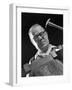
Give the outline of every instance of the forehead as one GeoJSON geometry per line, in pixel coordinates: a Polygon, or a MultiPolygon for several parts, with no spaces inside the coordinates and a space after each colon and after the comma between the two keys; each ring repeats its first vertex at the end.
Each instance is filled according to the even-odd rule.
{"type": "Polygon", "coordinates": [[[45,31],[43,27],[39,26],[34,26],[32,29],[32,34],[35,35],[36,35],[44,31],[45,31]]]}

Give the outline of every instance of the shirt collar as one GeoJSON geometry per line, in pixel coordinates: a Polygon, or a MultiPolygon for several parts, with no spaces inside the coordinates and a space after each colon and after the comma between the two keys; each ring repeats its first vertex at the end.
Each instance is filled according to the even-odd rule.
{"type": "Polygon", "coordinates": [[[47,52],[45,53],[41,53],[41,51],[39,49],[35,56],[35,60],[39,54],[40,55],[44,56],[49,55],[52,49],[53,48],[57,46],[54,46],[50,44],[49,43],[49,47],[47,52]]]}

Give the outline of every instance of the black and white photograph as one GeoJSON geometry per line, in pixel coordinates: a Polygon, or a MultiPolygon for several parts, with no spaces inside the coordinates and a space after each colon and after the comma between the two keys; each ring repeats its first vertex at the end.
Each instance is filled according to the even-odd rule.
{"type": "Polygon", "coordinates": [[[24,77],[33,77],[48,76],[48,77],[53,76],[62,76],[63,74],[63,14],[42,13],[25,12],[21,12],[21,75],[22,79],[24,77]]]}
{"type": "Polygon", "coordinates": [[[52,8],[46,7],[48,8],[38,7],[26,7],[22,5],[17,5],[14,4],[10,5],[10,65],[10,71],[9,76],[10,84],[13,85],[21,85],[28,84],[33,85],[33,83],[38,85],[42,83],[43,84],[51,84],[67,82],[70,80],[69,77],[69,73],[70,61],[68,53],[68,47],[67,49],[68,44],[68,40],[69,20],[69,16],[68,9],[56,8],[52,8]]]}
{"type": "Polygon", "coordinates": [[[0,87],[1,89],[0,90],[12,90],[13,87],[13,90],[23,90],[48,90],[46,89],[53,90],[72,90],[72,39],[72,13],[72,0],[0,0],[0,23],[1,21],[0,28],[0,48],[0,62],[0,87]]]}

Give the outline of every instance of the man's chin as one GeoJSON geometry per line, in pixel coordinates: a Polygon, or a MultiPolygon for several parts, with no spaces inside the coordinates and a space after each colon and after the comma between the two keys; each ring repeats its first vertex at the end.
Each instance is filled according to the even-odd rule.
{"type": "Polygon", "coordinates": [[[41,51],[46,52],[48,49],[48,45],[44,45],[41,47],[41,51]]]}

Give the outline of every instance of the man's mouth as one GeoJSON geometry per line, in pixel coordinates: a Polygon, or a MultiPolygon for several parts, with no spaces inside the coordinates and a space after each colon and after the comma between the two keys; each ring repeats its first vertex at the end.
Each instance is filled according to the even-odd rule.
{"type": "Polygon", "coordinates": [[[42,47],[44,47],[48,45],[48,43],[44,40],[42,40],[42,47]]]}

